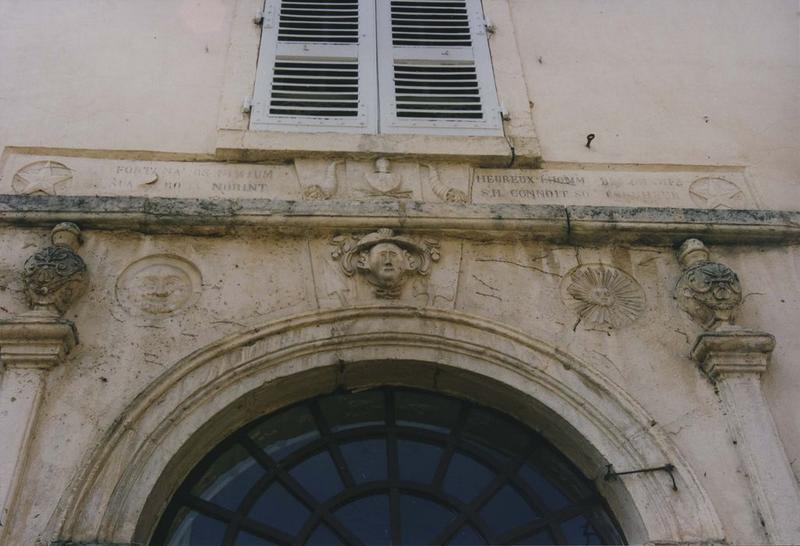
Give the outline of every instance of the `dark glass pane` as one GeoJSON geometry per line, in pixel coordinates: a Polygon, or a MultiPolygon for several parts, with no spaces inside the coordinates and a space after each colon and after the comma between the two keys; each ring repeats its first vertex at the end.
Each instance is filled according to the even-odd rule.
{"type": "Polygon", "coordinates": [[[245,532],[240,532],[237,536],[235,542],[235,546],[278,546],[273,542],[267,540],[245,532]]]}
{"type": "Polygon", "coordinates": [[[424,484],[428,484],[432,482],[437,468],[443,452],[441,447],[419,442],[407,440],[398,440],[398,454],[400,479],[404,481],[410,481],[424,484]]]}
{"type": "Polygon", "coordinates": [[[477,408],[471,408],[465,421],[463,436],[468,445],[477,446],[499,462],[506,463],[509,457],[519,456],[531,441],[531,433],[498,414],[477,408]]]}
{"type": "Polygon", "coordinates": [[[416,427],[443,432],[449,431],[455,424],[461,404],[455,400],[421,392],[409,391],[397,391],[395,394],[396,420],[399,425],[416,427]]]}
{"type": "Polygon", "coordinates": [[[569,544],[578,545],[600,545],[605,543],[601,537],[584,516],[578,516],[560,525],[569,544]]]}
{"type": "Polygon", "coordinates": [[[259,498],[248,514],[250,518],[281,530],[290,534],[294,534],[299,531],[310,515],[310,511],[302,504],[286,489],[279,483],[274,482],[259,498]]]}
{"type": "Polygon", "coordinates": [[[217,546],[222,544],[227,527],[225,523],[206,516],[193,511],[182,510],[179,516],[182,519],[173,528],[167,541],[167,546],[203,545],[204,546],[217,546]]]}
{"type": "Polygon", "coordinates": [[[203,475],[191,489],[191,493],[201,498],[233,511],[238,509],[239,505],[252,486],[265,474],[265,470],[255,461],[243,447],[238,444],[234,444],[213,462],[203,475]]]}
{"type": "Polygon", "coordinates": [[[549,546],[556,543],[554,539],[550,533],[546,531],[540,531],[521,540],[516,542],[515,544],[521,546],[527,546],[542,545],[549,546]]]}
{"type": "Polygon", "coordinates": [[[433,502],[417,496],[400,495],[400,517],[402,533],[402,543],[409,545],[429,544],[447,524],[451,522],[456,516],[455,512],[433,502]]]}
{"type": "Polygon", "coordinates": [[[386,443],[384,439],[374,439],[347,443],[339,447],[356,484],[387,479],[387,466],[386,443]]]}
{"type": "Polygon", "coordinates": [[[487,543],[476,530],[468,526],[462,528],[453,538],[448,544],[451,546],[485,546],[487,543]]]}
{"type": "Polygon", "coordinates": [[[274,459],[279,460],[319,437],[319,432],[316,427],[313,417],[306,406],[298,406],[277,414],[256,426],[249,432],[249,436],[274,459]]]}
{"type": "Polygon", "coordinates": [[[319,403],[324,419],[332,431],[346,430],[354,427],[384,424],[385,412],[384,393],[378,390],[355,393],[347,393],[334,395],[321,399],[319,403]]]}
{"type": "Polygon", "coordinates": [[[599,505],[584,513],[591,522],[596,531],[601,534],[607,544],[623,544],[624,542],[614,523],[612,521],[608,512],[599,505]]]}
{"type": "Polygon", "coordinates": [[[453,456],[444,479],[443,488],[445,492],[456,497],[462,501],[466,502],[470,501],[486,488],[494,476],[494,474],[491,470],[467,456],[456,452],[453,456]]]}
{"type": "Polygon", "coordinates": [[[575,502],[581,500],[593,494],[593,488],[590,482],[580,474],[578,470],[560,453],[549,447],[538,449],[528,463],[541,474],[549,478],[550,482],[554,485],[568,498],[575,502]]]}
{"type": "Polygon", "coordinates": [[[506,485],[495,494],[480,512],[480,516],[484,520],[491,531],[497,534],[505,532],[535,520],[541,516],[511,487],[506,485]]]}
{"type": "Polygon", "coordinates": [[[374,495],[359,499],[344,506],[334,513],[337,519],[367,546],[391,544],[389,505],[388,495],[374,495]]]}
{"type": "Polygon", "coordinates": [[[333,532],[326,525],[321,524],[314,530],[306,544],[306,546],[340,546],[342,543],[333,532]]]}
{"type": "Polygon", "coordinates": [[[517,474],[532,490],[542,501],[547,509],[551,511],[555,511],[570,505],[571,501],[554,485],[548,480],[542,476],[540,472],[529,463],[522,466],[517,474]]]}
{"type": "Polygon", "coordinates": [[[306,460],[293,468],[289,474],[295,479],[315,498],[320,501],[326,500],[343,489],[343,485],[337,470],[331,457],[327,451],[323,451],[306,460]]]}
{"type": "Polygon", "coordinates": [[[444,396],[404,389],[384,389],[351,394],[336,394],[305,402],[254,424],[243,431],[278,464],[274,473],[252,457],[238,432],[204,460],[171,503],[156,532],[154,543],[172,546],[221,546],[225,536],[231,537],[230,546],[274,546],[278,543],[344,546],[361,543],[365,546],[391,544],[393,534],[405,545],[434,544],[447,530],[447,543],[453,546],[515,541],[519,544],[551,544],[566,537],[565,544],[624,544],[624,539],[592,484],[581,472],[539,435],[499,413],[444,396]],[[220,507],[220,512],[192,510],[199,497],[220,507]],[[387,428],[387,408],[395,415],[398,427],[387,428]],[[352,476],[354,488],[346,491],[341,474],[352,476]],[[389,476],[388,461],[397,458],[397,475],[389,476]],[[435,474],[444,461],[442,483],[434,486],[435,474]],[[506,474],[523,460],[515,475],[507,478],[506,474]],[[568,514],[557,520],[549,520],[556,513],[568,514]],[[390,503],[390,491],[397,494],[395,503],[390,503]],[[336,468],[334,455],[345,468],[336,468]]]}

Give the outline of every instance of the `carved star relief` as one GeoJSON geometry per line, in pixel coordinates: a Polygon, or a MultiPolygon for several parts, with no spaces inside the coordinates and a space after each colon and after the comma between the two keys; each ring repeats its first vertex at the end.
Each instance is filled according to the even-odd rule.
{"type": "Polygon", "coordinates": [[[56,195],[55,186],[60,183],[66,182],[72,179],[72,171],[64,165],[60,163],[52,161],[42,161],[27,165],[21,169],[15,174],[13,182],[14,190],[18,193],[26,195],[41,192],[50,195],[56,195]]]}

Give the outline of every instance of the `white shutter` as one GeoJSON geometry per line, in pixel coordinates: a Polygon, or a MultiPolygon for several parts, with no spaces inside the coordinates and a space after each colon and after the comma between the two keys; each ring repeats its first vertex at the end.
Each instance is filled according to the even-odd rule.
{"type": "Polygon", "coordinates": [[[378,77],[380,100],[380,133],[428,133],[490,135],[502,134],[502,125],[493,76],[481,0],[377,0],[378,77]]]}
{"type": "Polygon", "coordinates": [[[255,130],[364,132],[373,133],[377,131],[377,99],[376,94],[374,4],[370,1],[348,0],[266,0],[260,52],[254,93],[250,127],[255,130]]]}

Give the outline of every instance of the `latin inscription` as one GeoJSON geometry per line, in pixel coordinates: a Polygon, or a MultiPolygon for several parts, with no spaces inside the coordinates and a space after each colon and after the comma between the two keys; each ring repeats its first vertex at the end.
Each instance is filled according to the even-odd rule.
{"type": "Polygon", "coordinates": [[[301,195],[296,173],[292,165],[271,165],[197,162],[120,160],[71,157],[46,158],[20,155],[9,160],[3,174],[10,173],[15,185],[11,188],[14,193],[35,192],[69,195],[124,195],[170,197],[299,199],[301,195]],[[48,173],[56,167],[45,172],[50,176],[42,182],[38,181],[45,169],[39,168],[35,173],[30,165],[33,159],[33,166],[46,165],[61,166],[60,179],[48,173]]]}

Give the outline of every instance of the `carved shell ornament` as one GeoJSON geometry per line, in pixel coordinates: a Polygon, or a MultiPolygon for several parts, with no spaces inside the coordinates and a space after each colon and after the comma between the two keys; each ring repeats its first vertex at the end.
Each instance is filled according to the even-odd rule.
{"type": "Polygon", "coordinates": [[[680,307],[705,329],[718,329],[733,324],[736,312],[742,300],[741,285],[736,273],[726,265],[709,260],[709,252],[703,243],[696,239],[688,239],[679,249],[678,258],[684,270],[675,288],[675,297],[680,307]]]}
{"type": "Polygon", "coordinates": [[[72,223],[61,223],[54,227],[51,233],[51,246],[37,252],[26,261],[23,268],[23,284],[28,303],[32,309],[62,315],[72,303],[82,295],[88,282],[87,267],[83,260],[76,252],[81,243],[79,227],[72,223]]]}
{"type": "Polygon", "coordinates": [[[576,267],[567,274],[562,282],[562,297],[567,305],[575,311],[579,319],[595,327],[608,330],[622,327],[636,320],[645,310],[645,299],[641,287],[631,276],[619,269],[601,264],[587,264],[576,267]]]}
{"type": "Polygon", "coordinates": [[[392,230],[384,228],[359,238],[352,236],[335,236],[331,243],[336,247],[332,254],[333,260],[338,260],[343,273],[350,277],[357,273],[364,277],[373,288],[376,297],[384,299],[396,299],[400,297],[403,285],[410,275],[428,275],[433,263],[440,259],[438,242],[427,239],[419,242],[405,236],[395,235],[392,230]]]}

